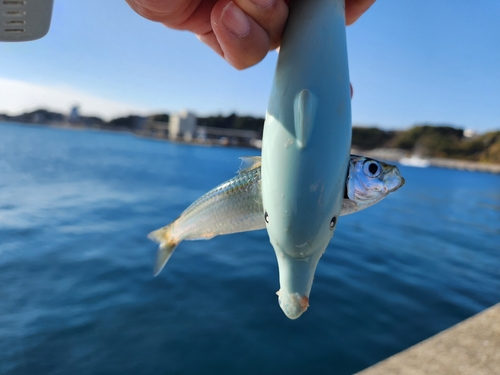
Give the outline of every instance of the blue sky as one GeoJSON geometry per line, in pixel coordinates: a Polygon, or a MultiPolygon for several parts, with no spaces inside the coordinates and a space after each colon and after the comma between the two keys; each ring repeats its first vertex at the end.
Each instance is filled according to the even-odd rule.
{"type": "MultiPolygon", "coordinates": [[[[188,32],[173,31],[138,16],[122,1],[67,1],[55,0],[51,29],[44,39],[26,43],[0,43],[0,113],[16,113],[41,107],[67,112],[73,104],[80,104],[82,113],[110,118],[131,113],[152,114],[188,109],[202,115],[235,113],[264,116],[277,57],[274,51],[260,64],[244,71],[235,70],[188,32]]],[[[379,0],[360,20],[347,31],[351,80],[354,87],[353,110],[353,124],[381,126],[390,129],[406,128],[416,123],[449,124],[482,132],[500,128],[500,2],[496,0],[474,2],[467,0],[442,1],[379,0]]]]}

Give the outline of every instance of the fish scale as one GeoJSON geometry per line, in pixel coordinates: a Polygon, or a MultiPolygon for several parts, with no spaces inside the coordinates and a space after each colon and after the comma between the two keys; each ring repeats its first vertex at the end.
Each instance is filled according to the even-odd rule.
{"type": "Polygon", "coordinates": [[[242,171],[235,177],[211,190],[188,207],[175,223],[170,232],[173,237],[186,240],[209,239],[217,235],[260,229],[264,229],[260,182],[260,169],[252,169],[248,171],[242,171]]]}

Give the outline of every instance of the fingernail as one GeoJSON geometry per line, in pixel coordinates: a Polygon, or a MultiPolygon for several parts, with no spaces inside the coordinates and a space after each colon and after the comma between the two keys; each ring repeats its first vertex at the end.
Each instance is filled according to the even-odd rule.
{"type": "Polygon", "coordinates": [[[221,22],[224,27],[230,32],[239,37],[243,37],[247,35],[250,31],[250,23],[246,14],[237,6],[231,0],[224,8],[221,15],[221,22]]]}
{"type": "Polygon", "coordinates": [[[262,8],[268,8],[272,6],[275,2],[275,0],[252,0],[253,3],[262,8]]]}

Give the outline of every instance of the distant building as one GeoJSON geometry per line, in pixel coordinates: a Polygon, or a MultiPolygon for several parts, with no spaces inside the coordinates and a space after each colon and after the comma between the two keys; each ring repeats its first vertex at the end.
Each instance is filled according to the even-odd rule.
{"type": "Polygon", "coordinates": [[[71,110],[68,118],[68,122],[73,124],[78,123],[80,123],[81,120],[79,112],[79,106],[77,105],[75,106],[73,106],[71,110]]]}
{"type": "Polygon", "coordinates": [[[42,111],[34,111],[31,117],[31,122],[34,123],[39,124],[43,124],[47,122],[47,118],[46,117],[42,111]]]}
{"type": "Polygon", "coordinates": [[[472,129],[465,129],[463,133],[464,137],[468,138],[472,138],[476,136],[477,135],[475,131],[472,129]]]}
{"type": "Polygon", "coordinates": [[[199,118],[194,114],[185,110],[174,114],[166,115],[156,115],[148,117],[142,127],[135,129],[136,133],[140,134],[144,136],[163,139],[167,138],[173,141],[211,145],[219,145],[251,147],[261,148],[262,143],[261,139],[262,131],[234,128],[235,123],[239,120],[246,123],[242,125],[261,120],[250,118],[238,118],[234,114],[228,117],[217,116],[219,117],[199,118]]]}
{"type": "Polygon", "coordinates": [[[262,144],[260,133],[256,131],[239,129],[211,127],[205,126],[198,126],[196,129],[197,141],[201,143],[209,142],[215,140],[222,145],[245,146],[250,146],[258,148],[261,148],[262,144]]]}
{"type": "Polygon", "coordinates": [[[174,114],[170,115],[169,124],[169,138],[173,140],[182,139],[186,141],[191,141],[195,132],[197,123],[197,119],[195,115],[185,110],[174,114]]]}

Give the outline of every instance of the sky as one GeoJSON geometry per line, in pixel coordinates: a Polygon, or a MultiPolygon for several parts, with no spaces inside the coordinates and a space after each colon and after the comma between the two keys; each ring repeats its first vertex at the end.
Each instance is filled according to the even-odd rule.
{"type": "MultiPolygon", "coordinates": [[[[101,0],[69,1],[55,0],[51,27],[47,36],[37,41],[18,43],[0,43],[0,113],[18,114],[30,110],[41,108],[67,113],[73,105],[80,105],[80,113],[110,119],[131,114],[168,113],[186,109],[201,115],[236,113],[264,117],[266,109],[278,53],[272,51],[259,65],[238,72],[190,33],[172,30],[136,15],[123,0],[101,0]]],[[[354,25],[347,28],[350,77],[354,90],[352,105],[353,125],[377,126],[387,129],[404,129],[418,123],[455,126],[482,132],[500,129],[500,0],[484,0],[476,2],[468,0],[379,0],[354,25]]]]}

